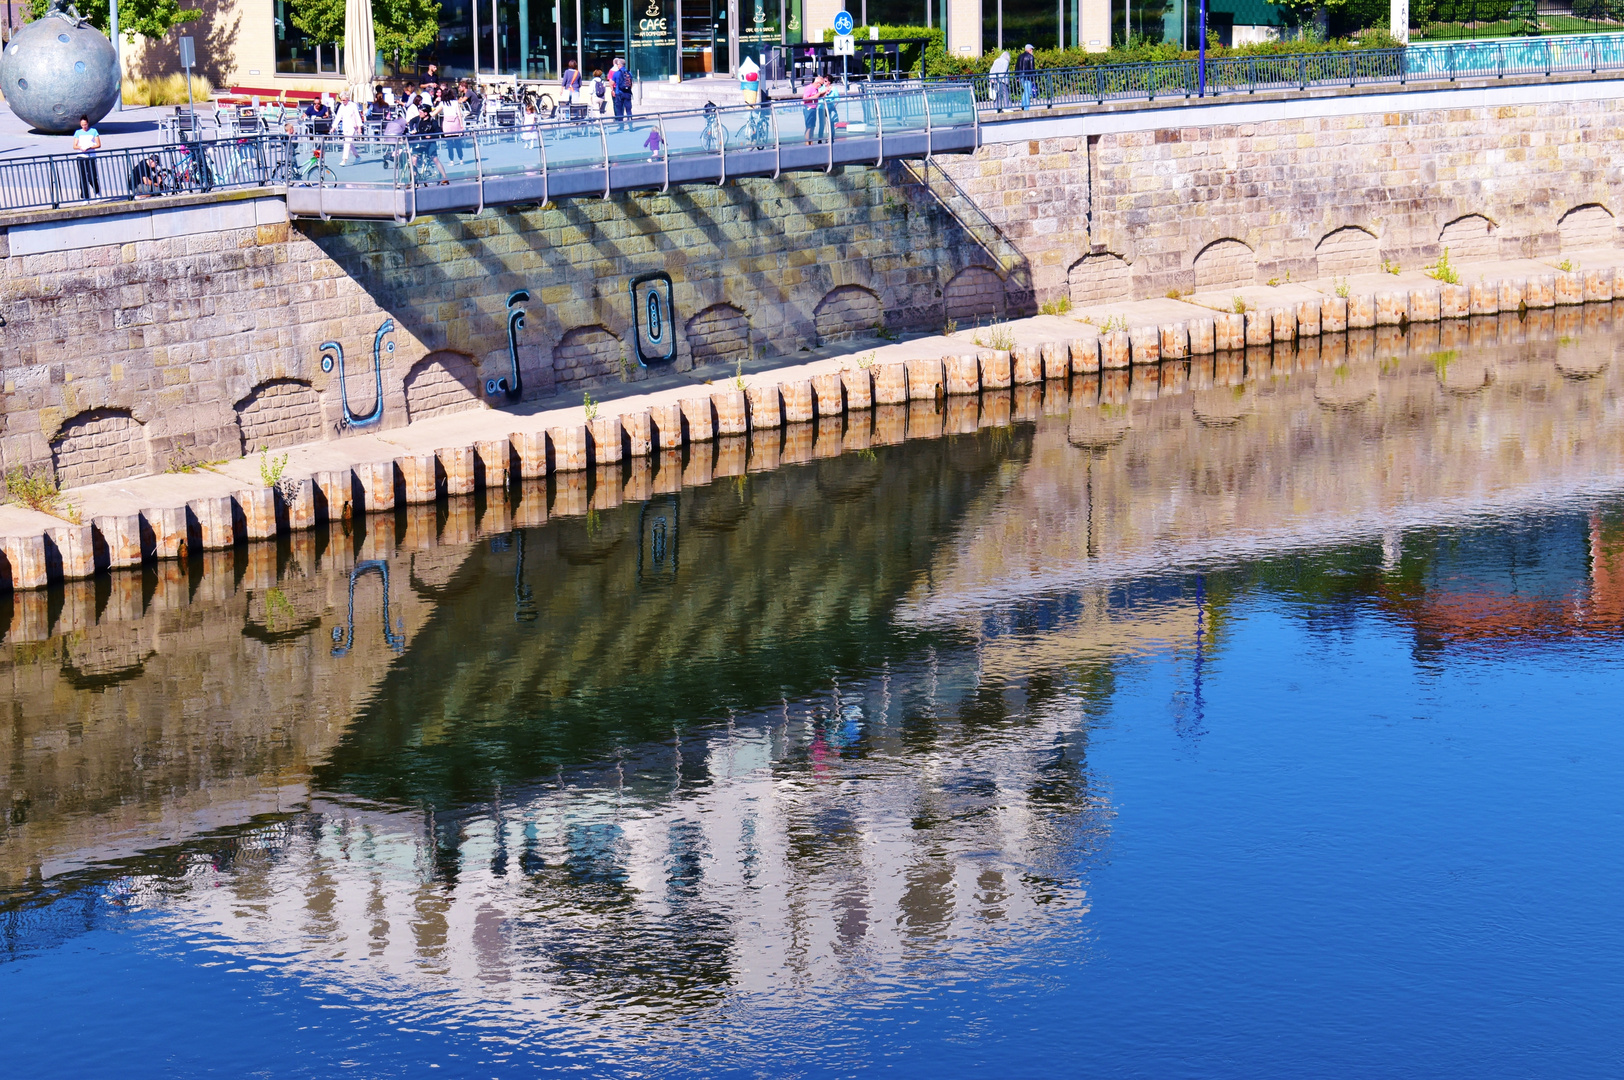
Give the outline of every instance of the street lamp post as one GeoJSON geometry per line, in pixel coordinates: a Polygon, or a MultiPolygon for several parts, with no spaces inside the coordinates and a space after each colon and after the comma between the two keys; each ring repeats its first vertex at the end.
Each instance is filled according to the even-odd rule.
{"type": "Polygon", "coordinates": [[[119,86],[119,90],[115,100],[115,111],[122,112],[122,68],[120,44],[118,5],[118,0],[109,0],[110,18],[110,39],[115,55],[115,69],[119,86]]]}
{"type": "Polygon", "coordinates": [[[1205,97],[1205,73],[1207,35],[1207,0],[1200,0],[1199,7],[1198,73],[1198,97],[1205,97]]]}

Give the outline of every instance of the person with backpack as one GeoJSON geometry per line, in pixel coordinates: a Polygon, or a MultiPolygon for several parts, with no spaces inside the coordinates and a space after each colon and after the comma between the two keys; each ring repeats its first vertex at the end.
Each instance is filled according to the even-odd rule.
{"type": "Polygon", "coordinates": [[[597,113],[600,117],[605,113],[608,102],[608,89],[604,74],[601,69],[594,69],[592,88],[596,104],[597,113]]]}
{"type": "Polygon", "coordinates": [[[632,118],[632,78],[626,59],[618,57],[614,59],[610,76],[614,98],[613,102],[615,119],[623,123],[632,118]]]}

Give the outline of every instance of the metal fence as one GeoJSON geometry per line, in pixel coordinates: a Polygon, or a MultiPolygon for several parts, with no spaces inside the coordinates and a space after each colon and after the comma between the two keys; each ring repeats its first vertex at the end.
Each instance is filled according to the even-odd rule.
{"type": "Polygon", "coordinates": [[[200,141],[127,149],[0,160],[0,210],[55,208],[78,203],[194,193],[283,182],[289,177],[290,141],[285,135],[200,141]]]}
{"type": "Polygon", "coordinates": [[[1197,60],[1104,65],[972,76],[939,81],[970,86],[980,109],[1001,111],[1029,107],[1177,97],[1211,96],[1262,91],[1446,81],[1468,78],[1564,74],[1624,70],[1624,34],[1592,34],[1567,37],[1413,44],[1403,48],[1216,58],[1206,60],[1204,84],[1197,60]]]}

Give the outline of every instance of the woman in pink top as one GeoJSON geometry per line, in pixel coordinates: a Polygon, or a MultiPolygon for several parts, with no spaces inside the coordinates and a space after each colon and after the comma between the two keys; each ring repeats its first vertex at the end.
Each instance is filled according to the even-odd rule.
{"type": "Polygon", "coordinates": [[[820,114],[822,97],[827,92],[827,83],[824,76],[818,75],[803,90],[801,97],[803,106],[807,145],[812,145],[815,129],[820,139],[822,126],[820,114]]]}

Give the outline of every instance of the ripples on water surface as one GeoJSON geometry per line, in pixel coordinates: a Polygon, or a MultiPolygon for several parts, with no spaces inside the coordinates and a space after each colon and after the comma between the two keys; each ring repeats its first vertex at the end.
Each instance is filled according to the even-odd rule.
{"type": "MultiPolygon", "coordinates": [[[[739,446],[659,471],[644,502],[554,493],[550,521],[509,529],[503,506],[450,506],[13,603],[1,666],[10,728],[0,747],[0,1004],[8,1075],[600,1075],[934,1075],[1598,1077],[1624,1073],[1620,688],[1624,604],[1624,380],[1606,326],[1500,353],[1389,338],[1379,365],[1283,354],[1074,387],[913,412],[906,444],[876,445],[885,417],[816,432],[817,460],[712,480],[739,446]]],[[[527,490],[511,512],[535,523],[542,492],[527,490]]]]}

